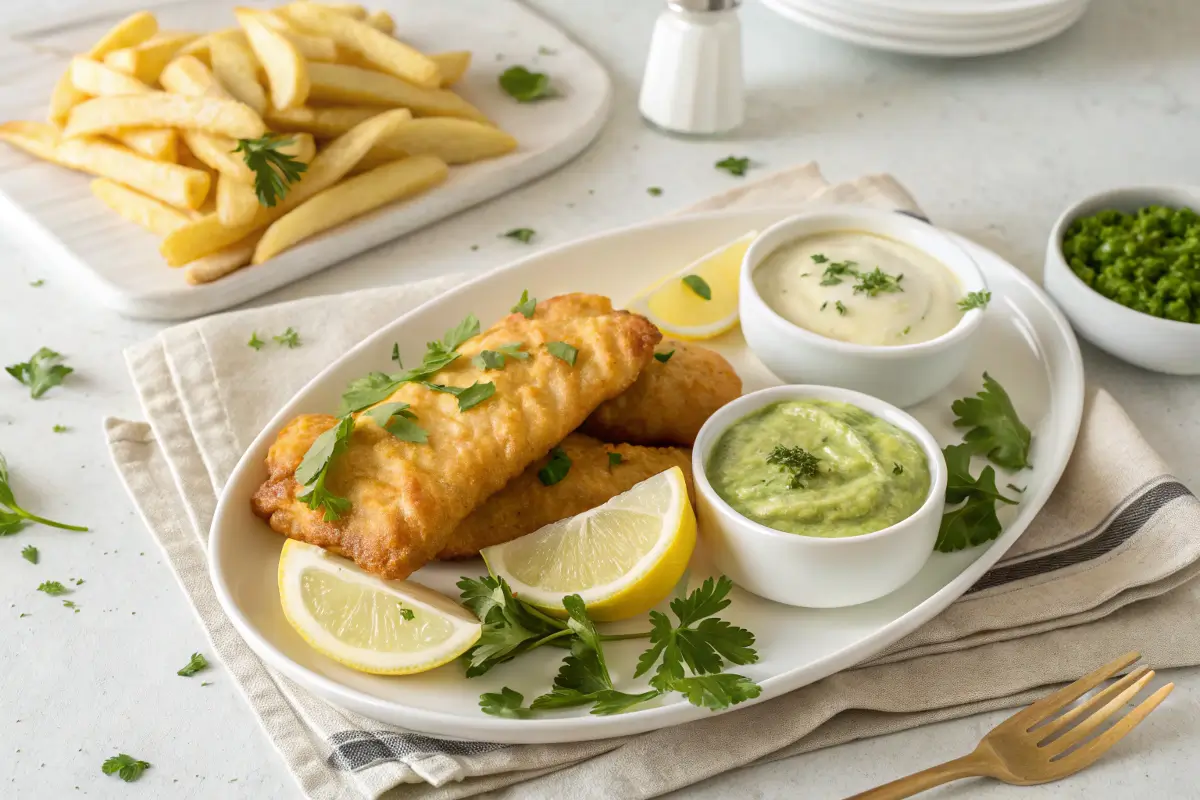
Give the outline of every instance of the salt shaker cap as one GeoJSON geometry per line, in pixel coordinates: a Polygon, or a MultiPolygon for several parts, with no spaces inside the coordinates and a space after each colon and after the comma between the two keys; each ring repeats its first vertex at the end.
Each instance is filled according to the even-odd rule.
{"type": "Polygon", "coordinates": [[[668,6],[676,11],[693,12],[723,11],[737,8],[741,4],[741,0],[668,0],[668,6]]]}

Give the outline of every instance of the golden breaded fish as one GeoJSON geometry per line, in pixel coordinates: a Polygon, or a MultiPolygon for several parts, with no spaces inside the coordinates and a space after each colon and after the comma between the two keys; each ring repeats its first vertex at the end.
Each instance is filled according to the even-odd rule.
{"type": "Polygon", "coordinates": [[[652,361],[629,390],[599,407],[580,428],[585,433],[605,441],[649,445],[669,445],[692,446],[701,427],[715,411],[742,394],[742,381],[728,361],[717,352],[698,346],[669,340],[657,349],[662,353],[675,351],[667,362],[652,361]]]}
{"type": "Polygon", "coordinates": [[[516,312],[459,347],[459,358],[428,380],[445,386],[466,387],[476,382],[495,383],[495,395],[466,411],[459,411],[456,396],[413,383],[402,384],[385,402],[406,402],[429,437],[424,445],[401,441],[364,415],[357,418],[345,449],[335,456],[325,478],[326,489],[350,501],[350,510],[331,523],[295,495],[300,488],[293,475],[316,435],[333,423],[331,417],[303,416],[285,426],[266,457],[269,477],[252,498],[253,509],[279,533],[344,554],[368,572],[402,580],[444,550],[454,529],[479,505],[561,441],[603,402],[627,390],[650,360],[661,333],[643,317],[614,309],[606,297],[579,294],[556,297],[539,304],[531,320],[516,312]],[[503,369],[484,370],[471,362],[474,355],[518,342],[529,359],[508,359],[503,369]],[[547,343],[564,342],[578,349],[574,365],[550,353],[547,343]]]}
{"type": "Polygon", "coordinates": [[[583,434],[576,433],[567,437],[560,445],[572,462],[566,477],[551,486],[544,486],[537,474],[546,459],[535,462],[466,518],[455,530],[438,558],[443,560],[474,557],[482,548],[506,542],[537,530],[546,525],[581,513],[600,505],[637,484],[674,466],[679,466],[685,474],[691,495],[691,450],[676,447],[656,448],[622,444],[606,444],[583,434]],[[620,464],[610,464],[609,453],[619,453],[621,458],[620,464]]]}

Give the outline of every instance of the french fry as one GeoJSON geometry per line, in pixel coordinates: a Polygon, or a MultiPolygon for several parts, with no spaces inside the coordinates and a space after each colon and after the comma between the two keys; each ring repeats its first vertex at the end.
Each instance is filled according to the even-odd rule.
{"type": "Polygon", "coordinates": [[[155,160],[173,163],[177,162],[178,156],[178,136],[173,129],[140,128],[115,131],[112,136],[131,150],[155,160]]]}
{"type": "Polygon", "coordinates": [[[442,53],[433,54],[429,56],[438,66],[442,78],[441,87],[448,87],[458,82],[468,69],[472,58],[472,53],[468,51],[451,51],[442,53]]]}
{"type": "Polygon", "coordinates": [[[60,137],[58,129],[54,124],[23,121],[10,121],[0,125],[0,140],[17,147],[40,159],[57,163],[56,150],[60,137]]]}
{"type": "Polygon", "coordinates": [[[390,75],[347,65],[314,63],[309,65],[309,75],[311,82],[311,97],[316,100],[342,103],[392,106],[409,108],[415,116],[445,116],[469,119],[485,123],[490,122],[483,113],[450,90],[421,88],[390,75]]]}
{"type": "Polygon", "coordinates": [[[368,15],[364,21],[369,25],[379,31],[389,35],[393,33],[395,28],[395,23],[393,18],[388,12],[381,10],[376,10],[368,15]]]}
{"type": "Polygon", "coordinates": [[[207,173],[174,164],[150,160],[116,144],[112,144],[96,138],[84,137],[61,140],[54,152],[56,161],[62,165],[101,177],[109,178],[179,208],[195,209],[202,205],[210,189],[210,178],[207,173]]]}
{"type": "Polygon", "coordinates": [[[263,24],[281,34],[291,42],[305,59],[312,61],[320,61],[333,62],[337,57],[337,46],[330,37],[313,35],[301,32],[291,25],[281,16],[271,11],[259,11],[255,14],[263,24]]]}
{"type": "Polygon", "coordinates": [[[323,7],[336,12],[360,21],[366,20],[369,16],[366,8],[360,5],[347,3],[320,3],[323,7]]]}
{"type": "Polygon", "coordinates": [[[156,83],[163,69],[183,46],[199,37],[194,33],[161,33],[140,44],[111,51],[103,59],[107,66],[130,75],[147,84],[156,83]]]}
{"type": "Polygon", "coordinates": [[[235,151],[238,144],[230,137],[218,136],[198,131],[183,130],[180,133],[184,142],[195,158],[216,172],[246,184],[253,184],[254,176],[241,157],[235,151]]]}
{"type": "Polygon", "coordinates": [[[100,178],[91,182],[90,187],[94,195],[111,209],[126,219],[160,236],[164,236],[177,227],[190,221],[188,214],[163,202],[105,178],[100,178]]]}
{"type": "Polygon", "coordinates": [[[258,64],[248,45],[241,43],[230,37],[223,37],[212,40],[210,51],[213,77],[234,97],[252,108],[259,114],[263,114],[267,108],[266,94],[257,77],[258,64]]]}
{"type": "Polygon", "coordinates": [[[294,44],[279,32],[272,29],[262,22],[259,14],[247,9],[235,9],[235,15],[246,34],[253,52],[266,71],[270,92],[272,105],[277,108],[289,108],[304,105],[309,95],[309,79],[307,63],[294,44]]]}
{"type": "MultiPolygon", "coordinates": [[[[157,31],[157,21],[151,12],[142,11],[125,18],[105,34],[87,53],[87,57],[99,61],[114,50],[134,46],[152,37],[157,31]]],[[[71,108],[87,99],[87,95],[75,88],[69,70],[55,86],[51,96],[49,117],[52,122],[61,127],[66,124],[71,108]]]]}
{"type": "Polygon", "coordinates": [[[448,173],[447,165],[435,156],[423,155],[399,160],[341,182],[317,194],[271,224],[256,247],[252,263],[260,264],[302,241],[384,205],[419,193],[445,180],[448,173]]]}
{"type": "Polygon", "coordinates": [[[394,133],[411,116],[403,108],[373,116],[332,142],[315,156],[299,182],[291,186],[288,194],[273,207],[260,207],[254,221],[240,226],[223,226],[215,213],[191,222],[173,231],[164,238],[160,251],[170,266],[181,266],[229,246],[273,222],[314,195],[335,184],[349,173],[376,143],[394,133]]]}
{"type": "Polygon", "coordinates": [[[228,227],[240,226],[253,221],[260,206],[253,185],[230,178],[227,174],[218,177],[216,192],[216,214],[221,224],[228,227]]]}
{"type": "Polygon", "coordinates": [[[370,168],[408,156],[432,155],[449,164],[464,164],[505,154],[517,148],[517,141],[510,135],[495,127],[467,120],[446,117],[415,119],[405,124],[394,134],[374,147],[358,166],[359,169],[370,168]]]}
{"type": "Polygon", "coordinates": [[[201,36],[184,46],[176,54],[176,58],[183,56],[192,56],[196,58],[207,66],[211,66],[211,42],[219,38],[228,38],[247,46],[248,44],[243,31],[238,27],[231,27],[212,32],[201,36]]]}
{"type": "Polygon", "coordinates": [[[297,2],[285,7],[284,13],[288,20],[308,33],[327,36],[339,45],[355,52],[377,69],[426,89],[439,88],[441,78],[436,64],[422,53],[363,22],[315,3],[297,2]]]}
{"type": "Polygon", "coordinates": [[[197,285],[215,281],[244,267],[250,265],[255,248],[264,231],[259,230],[252,233],[244,239],[216,252],[191,262],[185,269],[185,278],[190,285],[197,285]]]}
{"type": "Polygon", "coordinates": [[[179,56],[172,60],[163,71],[160,77],[160,83],[167,91],[177,94],[192,96],[211,96],[227,100],[235,100],[234,96],[216,79],[211,70],[195,56],[179,56]]]}
{"type": "Polygon", "coordinates": [[[145,93],[151,91],[151,87],[134,77],[111,68],[96,60],[83,56],[77,56],[71,60],[69,72],[73,85],[83,94],[93,96],[113,96],[145,93]]]}
{"type": "Polygon", "coordinates": [[[308,107],[303,106],[290,109],[268,109],[265,115],[266,121],[274,130],[290,132],[306,132],[320,138],[333,138],[341,135],[373,116],[379,115],[384,109],[377,106],[308,107]]]}
{"type": "Polygon", "coordinates": [[[163,92],[150,92],[137,95],[95,98],[80,104],[72,110],[63,134],[67,138],[105,133],[132,127],[172,127],[200,131],[237,138],[260,138],[267,131],[262,118],[246,105],[217,97],[193,97],[163,92]]]}

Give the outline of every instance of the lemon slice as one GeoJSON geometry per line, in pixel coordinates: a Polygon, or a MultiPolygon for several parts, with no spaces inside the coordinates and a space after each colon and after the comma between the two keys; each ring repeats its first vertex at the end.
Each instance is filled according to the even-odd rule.
{"type": "Polygon", "coordinates": [[[587,606],[589,616],[598,621],[610,621],[644,614],[668,596],[683,575],[696,543],[696,520],[688,498],[685,476],[677,466],[640,483],[594,509],[547,526],[511,542],[483,549],[482,554],[491,572],[505,579],[519,599],[557,616],[565,616],[561,597],[579,593],[587,606]]]}
{"type": "Polygon", "coordinates": [[[630,305],[630,309],[643,314],[665,333],[676,338],[688,340],[701,340],[715,337],[733,328],[738,323],[738,291],[741,263],[748,248],[758,234],[752,231],[706,255],[677,273],[660,282],[630,305]],[[689,275],[699,276],[708,286],[712,297],[706,300],[682,280],[689,275]]]}
{"type": "Polygon", "coordinates": [[[442,665],[460,656],[478,640],[483,629],[474,615],[445,596],[413,582],[386,580],[365,572],[350,561],[309,544],[289,539],[284,545],[279,564],[278,580],[281,603],[287,620],[312,648],[346,666],[367,673],[397,675],[423,672],[442,665]]]}

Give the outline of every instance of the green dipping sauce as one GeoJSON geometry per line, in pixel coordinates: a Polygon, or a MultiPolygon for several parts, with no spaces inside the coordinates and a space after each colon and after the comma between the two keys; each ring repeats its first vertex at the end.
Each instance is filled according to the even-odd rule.
{"type": "Polygon", "coordinates": [[[927,500],[931,478],[925,455],[919,443],[907,432],[855,406],[845,403],[815,399],[775,402],[744,417],[727,429],[718,441],[706,466],[707,476],[716,493],[743,516],[775,530],[823,538],[847,537],[878,531],[913,515],[927,500]]]}

